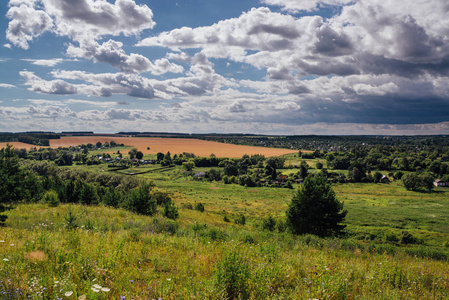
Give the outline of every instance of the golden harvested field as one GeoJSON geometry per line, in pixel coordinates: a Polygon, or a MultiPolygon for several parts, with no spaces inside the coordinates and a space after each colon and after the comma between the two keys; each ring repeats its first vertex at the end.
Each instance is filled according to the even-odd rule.
{"type": "MultiPolygon", "coordinates": [[[[209,156],[213,153],[218,157],[223,157],[238,158],[246,154],[250,155],[259,154],[263,155],[267,157],[272,156],[278,156],[291,153],[296,153],[298,150],[281,149],[246,146],[220,143],[195,139],[173,138],[158,138],[136,137],[121,137],[99,136],[75,136],[73,137],[63,137],[58,140],[50,140],[50,144],[52,148],[74,146],[91,143],[94,144],[98,142],[102,143],[113,140],[117,143],[135,147],[145,154],[155,154],[159,152],[166,153],[169,151],[172,154],[180,154],[184,152],[193,153],[197,156],[209,156]],[[150,150],[146,149],[150,146],[150,150]]],[[[27,149],[32,146],[28,145],[27,149]]]]}
{"type": "MultiPolygon", "coordinates": [[[[14,148],[19,149],[24,148],[28,150],[31,148],[38,147],[36,148],[41,148],[34,145],[24,143],[20,142],[9,142],[9,144],[13,146],[14,148]]],[[[5,148],[8,143],[5,142],[1,142],[0,145],[0,149],[5,148]]]]}

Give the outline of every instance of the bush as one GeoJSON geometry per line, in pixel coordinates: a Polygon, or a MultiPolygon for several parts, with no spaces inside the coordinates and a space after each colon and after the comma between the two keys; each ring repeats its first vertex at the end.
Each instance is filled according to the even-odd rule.
{"type": "Polygon", "coordinates": [[[392,243],[397,243],[399,242],[399,238],[395,235],[390,233],[386,233],[388,234],[385,234],[385,240],[392,243]]]}
{"type": "Polygon", "coordinates": [[[283,220],[278,220],[277,225],[277,229],[279,233],[282,233],[286,231],[287,227],[288,227],[286,222],[283,220]]]}
{"type": "Polygon", "coordinates": [[[218,265],[217,269],[216,281],[219,288],[223,294],[222,296],[227,299],[248,299],[250,295],[249,287],[250,271],[249,260],[240,253],[234,250],[226,255],[218,265]]]}
{"type": "Polygon", "coordinates": [[[59,204],[60,203],[59,198],[57,192],[53,190],[48,190],[44,195],[42,199],[43,202],[47,204],[51,207],[57,207],[59,204]]]}
{"type": "Polygon", "coordinates": [[[229,176],[228,175],[224,175],[222,178],[223,183],[226,184],[231,184],[232,182],[229,176]]]}
{"type": "Polygon", "coordinates": [[[224,222],[230,222],[230,220],[226,214],[223,219],[224,222]]]}
{"type": "Polygon", "coordinates": [[[167,218],[175,220],[176,219],[179,217],[178,209],[174,204],[174,203],[170,201],[170,202],[164,204],[163,216],[167,218]]]}
{"type": "Polygon", "coordinates": [[[243,242],[249,244],[255,244],[256,242],[253,236],[249,234],[245,235],[243,238],[243,242]]]}
{"type": "Polygon", "coordinates": [[[236,217],[235,222],[235,224],[244,225],[246,224],[246,219],[245,215],[241,214],[240,215],[236,217]]]}
{"type": "Polygon", "coordinates": [[[150,192],[154,185],[144,182],[141,186],[132,190],[129,195],[124,206],[126,209],[139,214],[146,215],[152,215],[156,213],[157,207],[157,203],[155,199],[150,192]]]}
{"type": "Polygon", "coordinates": [[[122,195],[115,189],[111,187],[109,187],[102,199],[103,204],[107,206],[115,207],[116,208],[122,203],[123,199],[122,195]]]}
{"type": "Polygon", "coordinates": [[[156,199],[157,205],[164,205],[168,203],[171,203],[172,201],[168,194],[164,192],[158,191],[156,191],[152,193],[153,197],[156,199]]]}
{"type": "Polygon", "coordinates": [[[80,199],[79,199],[81,203],[89,205],[94,204],[98,204],[99,197],[98,196],[96,189],[93,185],[86,183],[84,183],[79,195],[80,199]]]}
{"type": "Polygon", "coordinates": [[[403,231],[399,239],[401,244],[412,244],[416,243],[416,239],[414,238],[412,234],[407,231],[403,231]]]}
{"type": "Polygon", "coordinates": [[[216,228],[211,228],[207,234],[205,235],[207,236],[213,241],[217,241],[221,240],[221,241],[225,240],[228,236],[225,232],[220,230],[216,228]]]}
{"type": "Polygon", "coordinates": [[[414,256],[422,258],[429,258],[435,260],[448,260],[449,256],[447,252],[443,250],[437,249],[433,249],[429,247],[420,247],[418,248],[408,248],[404,251],[409,255],[414,256]]]}
{"type": "Polygon", "coordinates": [[[270,214],[268,217],[263,220],[262,225],[262,229],[265,230],[274,231],[276,228],[276,221],[270,214]]]}
{"type": "Polygon", "coordinates": [[[148,229],[148,231],[152,232],[160,233],[175,234],[178,230],[180,225],[176,222],[171,220],[163,219],[160,220],[154,217],[153,222],[148,229]]]}
{"type": "Polygon", "coordinates": [[[77,218],[73,213],[71,207],[69,207],[68,212],[66,216],[64,216],[64,218],[66,221],[66,225],[67,229],[72,230],[77,228],[78,226],[76,222],[77,218]]]}
{"type": "Polygon", "coordinates": [[[202,212],[204,212],[205,209],[203,204],[200,202],[195,205],[195,210],[202,212]]]}

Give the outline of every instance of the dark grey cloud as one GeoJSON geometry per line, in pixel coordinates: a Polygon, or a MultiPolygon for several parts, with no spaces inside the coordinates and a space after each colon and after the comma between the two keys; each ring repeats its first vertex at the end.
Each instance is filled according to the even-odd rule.
{"type": "Polygon", "coordinates": [[[314,45],[314,53],[329,56],[339,56],[353,54],[354,48],[350,39],[346,34],[340,34],[328,26],[324,26],[318,30],[317,35],[318,41],[314,45]]]}
{"type": "Polygon", "coordinates": [[[258,34],[263,33],[267,33],[271,34],[278,35],[286,39],[295,39],[299,37],[300,33],[297,28],[293,27],[278,26],[269,24],[258,24],[253,27],[248,31],[248,35],[258,34]]]}

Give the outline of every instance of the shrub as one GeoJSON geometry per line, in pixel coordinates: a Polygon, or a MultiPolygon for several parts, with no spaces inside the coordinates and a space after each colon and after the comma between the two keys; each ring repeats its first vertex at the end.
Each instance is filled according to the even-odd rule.
{"type": "Polygon", "coordinates": [[[98,204],[98,202],[99,198],[96,190],[94,186],[90,184],[86,183],[84,183],[79,195],[81,203],[89,205],[92,204],[98,204]]]}
{"type": "Polygon", "coordinates": [[[156,199],[157,205],[164,205],[172,202],[172,200],[167,193],[159,191],[156,191],[152,193],[152,196],[156,199]]]}
{"type": "Polygon", "coordinates": [[[218,265],[218,269],[216,274],[216,282],[223,294],[224,298],[229,299],[248,299],[250,295],[249,287],[250,271],[249,260],[240,253],[234,250],[232,252],[228,253],[218,265]]]}
{"type": "Polygon", "coordinates": [[[66,221],[66,225],[67,229],[72,230],[77,228],[78,226],[76,222],[77,218],[73,213],[71,207],[69,207],[68,212],[66,216],[64,216],[64,218],[66,221]]]}
{"type": "Polygon", "coordinates": [[[144,182],[141,186],[132,190],[129,195],[124,206],[127,209],[133,212],[144,215],[152,215],[156,212],[157,208],[157,203],[155,199],[150,192],[154,185],[144,182]]]}
{"type": "Polygon", "coordinates": [[[287,227],[288,227],[286,222],[283,220],[278,220],[277,225],[277,229],[279,233],[282,233],[286,231],[287,227]]]}
{"type": "Polygon", "coordinates": [[[418,257],[423,258],[428,258],[436,260],[447,260],[449,255],[448,254],[448,253],[443,250],[437,249],[433,249],[429,247],[420,247],[418,248],[409,248],[405,249],[405,252],[409,255],[418,257]]]}
{"type": "Polygon", "coordinates": [[[205,209],[203,204],[200,202],[195,205],[195,210],[202,212],[204,212],[205,209]]]}
{"type": "Polygon", "coordinates": [[[167,218],[175,220],[176,219],[179,217],[178,209],[174,204],[174,203],[170,201],[170,202],[164,204],[163,216],[167,218]]]}
{"type": "Polygon", "coordinates": [[[235,222],[235,224],[244,225],[246,224],[246,219],[245,215],[241,214],[240,215],[236,217],[235,222]]]}
{"type": "Polygon", "coordinates": [[[416,239],[414,238],[412,234],[407,231],[403,231],[399,239],[401,244],[412,244],[416,243],[416,239]]]}
{"type": "Polygon", "coordinates": [[[230,220],[226,214],[223,219],[225,223],[226,222],[230,222],[230,220]]]}
{"type": "Polygon", "coordinates": [[[165,219],[160,220],[156,218],[153,219],[153,225],[152,223],[148,229],[148,230],[152,232],[161,233],[174,234],[178,231],[179,227],[178,223],[174,221],[165,219]]]}
{"type": "Polygon", "coordinates": [[[243,241],[244,243],[251,244],[255,244],[256,242],[253,236],[249,234],[248,234],[244,236],[243,241]]]}
{"type": "Polygon", "coordinates": [[[211,228],[207,234],[208,237],[213,241],[217,241],[221,240],[221,241],[226,239],[228,235],[223,231],[220,230],[216,228],[211,228]]]}
{"type": "Polygon", "coordinates": [[[60,203],[58,195],[56,191],[52,190],[48,190],[44,195],[42,199],[43,202],[47,204],[51,207],[57,207],[59,204],[60,203]]]}
{"type": "Polygon", "coordinates": [[[385,240],[392,243],[397,243],[399,242],[399,238],[395,235],[390,233],[386,233],[385,236],[385,240]]]}
{"type": "Polygon", "coordinates": [[[265,230],[274,231],[276,228],[276,221],[270,214],[267,218],[263,219],[262,224],[262,229],[265,230]]]}
{"type": "Polygon", "coordinates": [[[228,175],[224,175],[222,178],[223,183],[226,184],[231,184],[232,182],[229,176],[228,175]]]}
{"type": "Polygon", "coordinates": [[[102,199],[103,204],[107,206],[115,207],[116,208],[122,203],[123,199],[122,195],[115,189],[111,187],[109,187],[102,199]]]}

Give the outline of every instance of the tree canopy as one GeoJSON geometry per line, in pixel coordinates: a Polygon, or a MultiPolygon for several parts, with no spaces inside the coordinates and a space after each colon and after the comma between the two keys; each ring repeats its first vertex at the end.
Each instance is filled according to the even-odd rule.
{"type": "Polygon", "coordinates": [[[321,176],[308,176],[304,183],[297,191],[294,195],[287,211],[287,223],[291,230],[295,234],[313,234],[324,237],[340,234],[346,225],[339,224],[346,218],[347,211],[343,209],[343,203],[338,200],[327,179],[321,176]]]}

